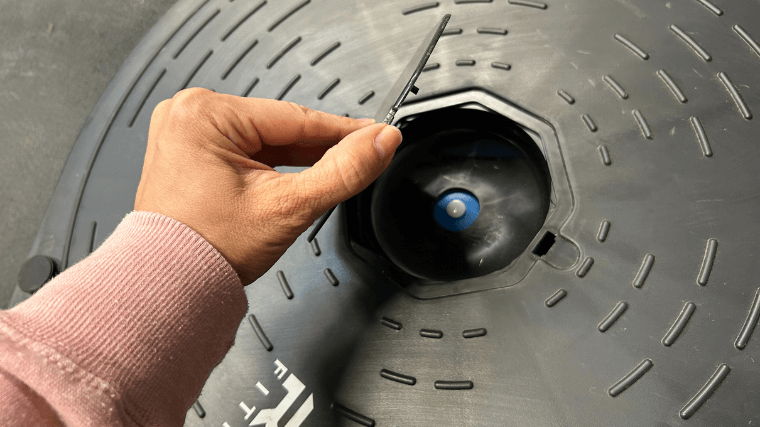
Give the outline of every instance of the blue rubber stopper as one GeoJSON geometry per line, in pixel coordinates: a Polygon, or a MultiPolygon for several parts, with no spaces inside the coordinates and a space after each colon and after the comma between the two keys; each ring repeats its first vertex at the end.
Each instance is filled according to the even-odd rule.
{"type": "Polygon", "coordinates": [[[442,195],[436,204],[434,212],[434,216],[437,223],[446,229],[454,232],[463,230],[472,225],[479,215],[480,205],[476,197],[470,193],[462,190],[453,190],[442,195]]]}

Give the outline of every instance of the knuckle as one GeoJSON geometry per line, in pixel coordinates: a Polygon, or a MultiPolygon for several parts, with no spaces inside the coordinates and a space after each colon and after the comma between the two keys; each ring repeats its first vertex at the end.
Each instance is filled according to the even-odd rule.
{"type": "Polygon", "coordinates": [[[168,99],[166,99],[157,104],[153,111],[151,119],[152,120],[160,115],[166,111],[171,107],[172,100],[168,99]]]}
{"type": "Polygon", "coordinates": [[[176,93],[172,99],[177,103],[181,103],[185,102],[189,100],[194,100],[205,97],[214,92],[203,88],[197,87],[190,88],[184,89],[176,93]]]}
{"type": "Polygon", "coordinates": [[[195,118],[207,108],[209,101],[213,96],[214,92],[206,89],[194,87],[195,88],[184,89],[176,93],[172,99],[170,113],[173,118],[195,118]]]}
{"type": "Polygon", "coordinates": [[[313,110],[305,106],[298,104],[294,102],[287,102],[289,106],[297,112],[302,114],[305,115],[313,114],[314,112],[313,110]]]}
{"type": "Polygon", "coordinates": [[[267,217],[270,218],[281,227],[292,231],[296,231],[308,226],[313,215],[314,209],[313,204],[316,200],[315,196],[315,192],[303,187],[303,183],[296,179],[280,180],[275,188],[265,194],[275,194],[278,196],[269,200],[267,212],[267,217]]]}
{"type": "Polygon", "coordinates": [[[286,205],[289,216],[299,221],[307,221],[312,216],[316,203],[319,199],[318,191],[310,187],[307,182],[304,182],[299,175],[294,175],[286,188],[285,192],[288,196],[286,200],[286,205]]]}
{"type": "Polygon", "coordinates": [[[302,136],[305,132],[310,122],[314,119],[317,114],[315,111],[305,106],[292,102],[288,102],[289,106],[296,112],[295,117],[299,117],[298,124],[299,128],[299,132],[302,136]]]}
{"type": "Polygon", "coordinates": [[[308,211],[304,209],[302,202],[295,197],[288,197],[284,196],[274,202],[276,205],[270,213],[270,225],[278,229],[283,231],[287,234],[300,234],[304,229],[308,227],[310,215],[306,215],[308,211]]]}

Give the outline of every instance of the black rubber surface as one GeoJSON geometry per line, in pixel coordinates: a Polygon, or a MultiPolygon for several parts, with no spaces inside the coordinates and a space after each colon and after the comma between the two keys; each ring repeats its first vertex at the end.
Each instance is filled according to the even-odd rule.
{"type": "MultiPolygon", "coordinates": [[[[200,86],[231,94],[284,99],[338,114],[370,118],[420,39],[445,12],[453,17],[417,85],[421,90],[414,100],[477,89],[540,118],[553,131],[561,149],[561,164],[572,192],[570,217],[554,231],[558,242],[573,241],[581,252],[570,268],[559,269],[534,256],[526,275],[514,286],[430,299],[413,298],[356,257],[347,243],[343,208],[334,214],[311,246],[303,236],[267,274],[247,288],[251,316],[241,325],[235,346],[213,374],[186,422],[187,426],[242,426],[259,417],[281,418],[280,426],[596,425],[601,426],[658,425],[686,426],[753,425],[760,422],[760,338],[753,332],[760,316],[760,224],[758,119],[751,116],[760,104],[759,3],[697,0],[660,1],[517,1],[366,2],[196,0],[179,2],[146,37],[106,91],[74,148],[35,244],[36,252],[53,257],[64,268],[83,258],[109,234],[131,207],[138,184],[151,108],[184,87],[200,86]]],[[[25,296],[17,289],[14,304],[25,296]]]]}

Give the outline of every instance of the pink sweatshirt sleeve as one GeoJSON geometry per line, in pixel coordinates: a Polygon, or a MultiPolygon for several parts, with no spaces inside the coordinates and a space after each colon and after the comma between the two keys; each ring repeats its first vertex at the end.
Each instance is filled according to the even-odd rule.
{"type": "Polygon", "coordinates": [[[181,426],[189,409],[212,370],[222,359],[232,344],[238,327],[247,310],[247,302],[242,285],[235,272],[218,251],[192,229],[177,221],[156,213],[134,212],[127,216],[104,244],[84,260],[61,273],[28,300],[10,310],[0,312],[0,425],[141,426],[181,426]]]}

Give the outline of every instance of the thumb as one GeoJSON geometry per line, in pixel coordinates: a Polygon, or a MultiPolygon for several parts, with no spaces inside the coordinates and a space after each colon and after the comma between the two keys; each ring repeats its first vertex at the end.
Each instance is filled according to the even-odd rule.
{"type": "Polygon", "coordinates": [[[384,124],[377,124],[354,131],[336,145],[330,148],[315,165],[299,174],[299,188],[310,192],[301,196],[314,201],[313,206],[319,215],[360,192],[372,183],[388,167],[396,149],[402,141],[402,135],[398,128],[384,124]]]}

